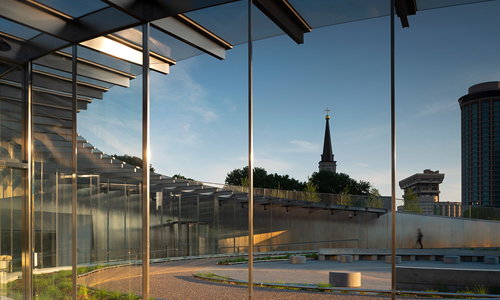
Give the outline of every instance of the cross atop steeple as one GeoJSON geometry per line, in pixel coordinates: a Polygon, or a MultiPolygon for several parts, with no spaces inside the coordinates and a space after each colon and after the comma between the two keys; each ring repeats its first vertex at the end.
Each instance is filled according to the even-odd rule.
{"type": "Polygon", "coordinates": [[[327,113],[326,117],[324,118],[328,120],[329,118],[330,120],[330,118],[329,114],[328,114],[330,110],[329,111],[328,106],[326,110],[325,110],[327,113]]]}

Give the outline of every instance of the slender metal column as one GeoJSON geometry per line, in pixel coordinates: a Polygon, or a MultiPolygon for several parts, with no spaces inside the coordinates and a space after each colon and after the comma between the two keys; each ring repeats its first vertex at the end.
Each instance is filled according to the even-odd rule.
{"type": "Polygon", "coordinates": [[[396,197],[396,175],[395,166],[396,162],[395,149],[396,145],[395,124],[395,19],[394,11],[395,9],[395,0],[391,0],[391,51],[391,123],[391,233],[392,231],[391,240],[391,298],[395,300],[396,278],[396,202],[395,204],[396,197]]]}
{"type": "Polygon", "coordinates": [[[248,135],[249,143],[249,161],[248,165],[249,191],[249,196],[248,200],[249,206],[248,216],[249,222],[248,228],[249,242],[249,258],[248,269],[249,273],[248,277],[249,299],[252,299],[253,289],[253,248],[254,244],[253,227],[253,58],[252,13],[253,0],[249,0],[248,3],[248,103],[249,107],[248,111],[249,131],[248,135]]]}
{"type": "Polygon", "coordinates": [[[110,202],[111,200],[109,196],[110,194],[110,181],[108,176],[107,181],[107,212],[106,231],[107,229],[106,236],[106,250],[107,250],[106,254],[107,258],[107,262],[111,261],[110,260],[110,252],[111,252],[109,243],[110,239],[110,227],[109,229],[110,221],[109,223],[110,217],[110,202]]]}
{"type": "Polygon", "coordinates": [[[72,275],[73,299],[77,300],[77,46],[75,43],[72,47],[72,275]]]}
{"type": "Polygon", "coordinates": [[[149,48],[150,26],[149,22],[148,23],[143,24],[143,68],[142,72],[143,76],[142,91],[142,99],[143,105],[142,110],[143,122],[142,139],[143,149],[142,153],[143,157],[142,177],[142,199],[143,203],[142,210],[142,229],[143,233],[142,244],[142,259],[143,263],[142,278],[143,299],[149,299],[149,283],[150,231],[150,221],[149,217],[150,205],[150,174],[149,170],[150,154],[150,98],[149,83],[150,63],[149,48]]]}
{"type": "Polygon", "coordinates": [[[40,217],[40,228],[41,226],[40,235],[40,267],[43,268],[43,259],[44,253],[43,251],[44,247],[43,243],[44,219],[44,189],[43,180],[44,182],[43,173],[43,158],[40,163],[40,212],[41,210],[40,217]]]}
{"type": "Polygon", "coordinates": [[[22,189],[23,193],[22,214],[22,287],[23,299],[32,299],[33,293],[33,282],[32,280],[33,270],[33,203],[32,191],[33,181],[32,183],[33,173],[32,146],[32,94],[32,62],[30,61],[24,66],[23,79],[22,119],[22,141],[23,161],[28,164],[26,168],[22,170],[22,189]]]}
{"type": "Polygon", "coordinates": [[[60,233],[59,226],[59,211],[58,213],[59,207],[58,203],[59,201],[59,174],[58,169],[55,174],[55,205],[56,209],[55,222],[56,239],[55,243],[56,253],[56,267],[59,267],[60,263],[59,256],[59,231],[60,233]]]}

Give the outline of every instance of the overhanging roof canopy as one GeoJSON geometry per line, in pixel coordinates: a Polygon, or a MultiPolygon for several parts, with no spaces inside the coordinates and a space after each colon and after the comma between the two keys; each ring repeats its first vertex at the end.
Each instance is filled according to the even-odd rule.
{"type": "MultiPolygon", "coordinates": [[[[97,42],[93,39],[107,40],[110,34],[120,32],[119,36],[124,44],[133,48],[140,47],[140,40],[134,38],[134,33],[124,33],[120,31],[133,28],[147,21],[157,30],[152,31],[152,57],[168,64],[197,54],[206,53],[222,59],[224,50],[230,49],[232,45],[240,44],[247,41],[246,29],[247,25],[247,1],[225,0],[199,0],[195,1],[175,0],[50,0],[0,0],[0,36],[12,49],[0,52],[0,57],[11,61],[24,62],[69,46],[75,43],[83,43],[92,48],[97,42]],[[171,41],[172,37],[178,41],[171,41]]],[[[314,28],[390,15],[390,8],[387,0],[339,0],[335,1],[313,0],[254,0],[255,6],[259,8],[254,14],[254,39],[261,39],[286,33],[297,43],[303,42],[303,34],[314,28]]],[[[396,9],[403,26],[408,26],[408,16],[416,13],[417,9],[422,10],[487,1],[481,0],[396,0],[396,9]]]]}

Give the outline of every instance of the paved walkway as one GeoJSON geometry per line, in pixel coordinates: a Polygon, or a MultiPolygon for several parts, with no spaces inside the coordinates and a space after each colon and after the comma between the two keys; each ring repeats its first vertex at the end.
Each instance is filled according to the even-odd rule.
{"type": "MultiPolygon", "coordinates": [[[[246,280],[248,272],[248,265],[224,266],[215,265],[221,258],[215,259],[187,260],[155,264],[150,266],[150,292],[152,297],[163,299],[248,299],[248,287],[228,284],[217,283],[193,278],[192,274],[198,272],[210,272],[239,279],[246,280]]],[[[308,260],[306,264],[298,265],[292,265],[287,262],[254,263],[254,280],[265,282],[309,283],[328,282],[328,272],[332,270],[358,270],[362,272],[362,288],[384,289],[388,290],[390,286],[390,265],[380,261],[357,261],[353,263],[342,263],[334,261],[321,262],[308,260]]],[[[128,266],[100,271],[88,276],[79,279],[79,283],[98,288],[141,294],[142,266],[128,266]]],[[[356,300],[387,299],[391,297],[380,295],[361,295],[334,293],[282,290],[277,289],[254,287],[254,299],[333,299],[356,300]]],[[[404,262],[400,265],[445,267],[454,268],[487,268],[498,269],[500,265],[486,265],[482,263],[462,263],[458,265],[447,265],[441,262],[418,262],[404,262]]],[[[411,296],[412,300],[419,299],[411,296]]]]}
{"type": "MultiPolygon", "coordinates": [[[[361,272],[361,278],[362,288],[368,289],[389,290],[391,282],[390,278],[391,266],[383,261],[355,261],[352,263],[343,263],[336,261],[326,261],[308,260],[306,264],[291,264],[287,261],[283,261],[263,263],[254,263],[254,281],[267,283],[286,283],[309,284],[328,283],[330,271],[352,271],[361,272]]],[[[500,265],[491,265],[482,263],[464,262],[457,264],[447,264],[437,261],[433,262],[429,261],[403,261],[399,266],[406,266],[432,268],[489,269],[500,270],[500,265]]],[[[216,265],[207,267],[198,271],[206,273],[212,273],[233,278],[248,281],[248,264],[241,264],[239,265],[216,265]]]]}

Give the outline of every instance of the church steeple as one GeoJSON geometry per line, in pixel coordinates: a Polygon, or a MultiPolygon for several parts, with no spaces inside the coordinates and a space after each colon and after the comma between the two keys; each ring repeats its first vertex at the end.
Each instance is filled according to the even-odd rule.
{"type": "Polygon", "coordinates": [[[326,122],[325,135],[324,142],[323,153],[321,156],[321,160],[319,163],[319,169],[320,171],[325,170],[331,171],[335,173],[336,171],[336,161],[334,161],[334,157],[332,149],[331,139],[329,127],[329,121],[330,117],[328,113],[330,111],[327,107],[327,110],[325,110],[327,113],[326,118],[325,116],[326,122]]]}

